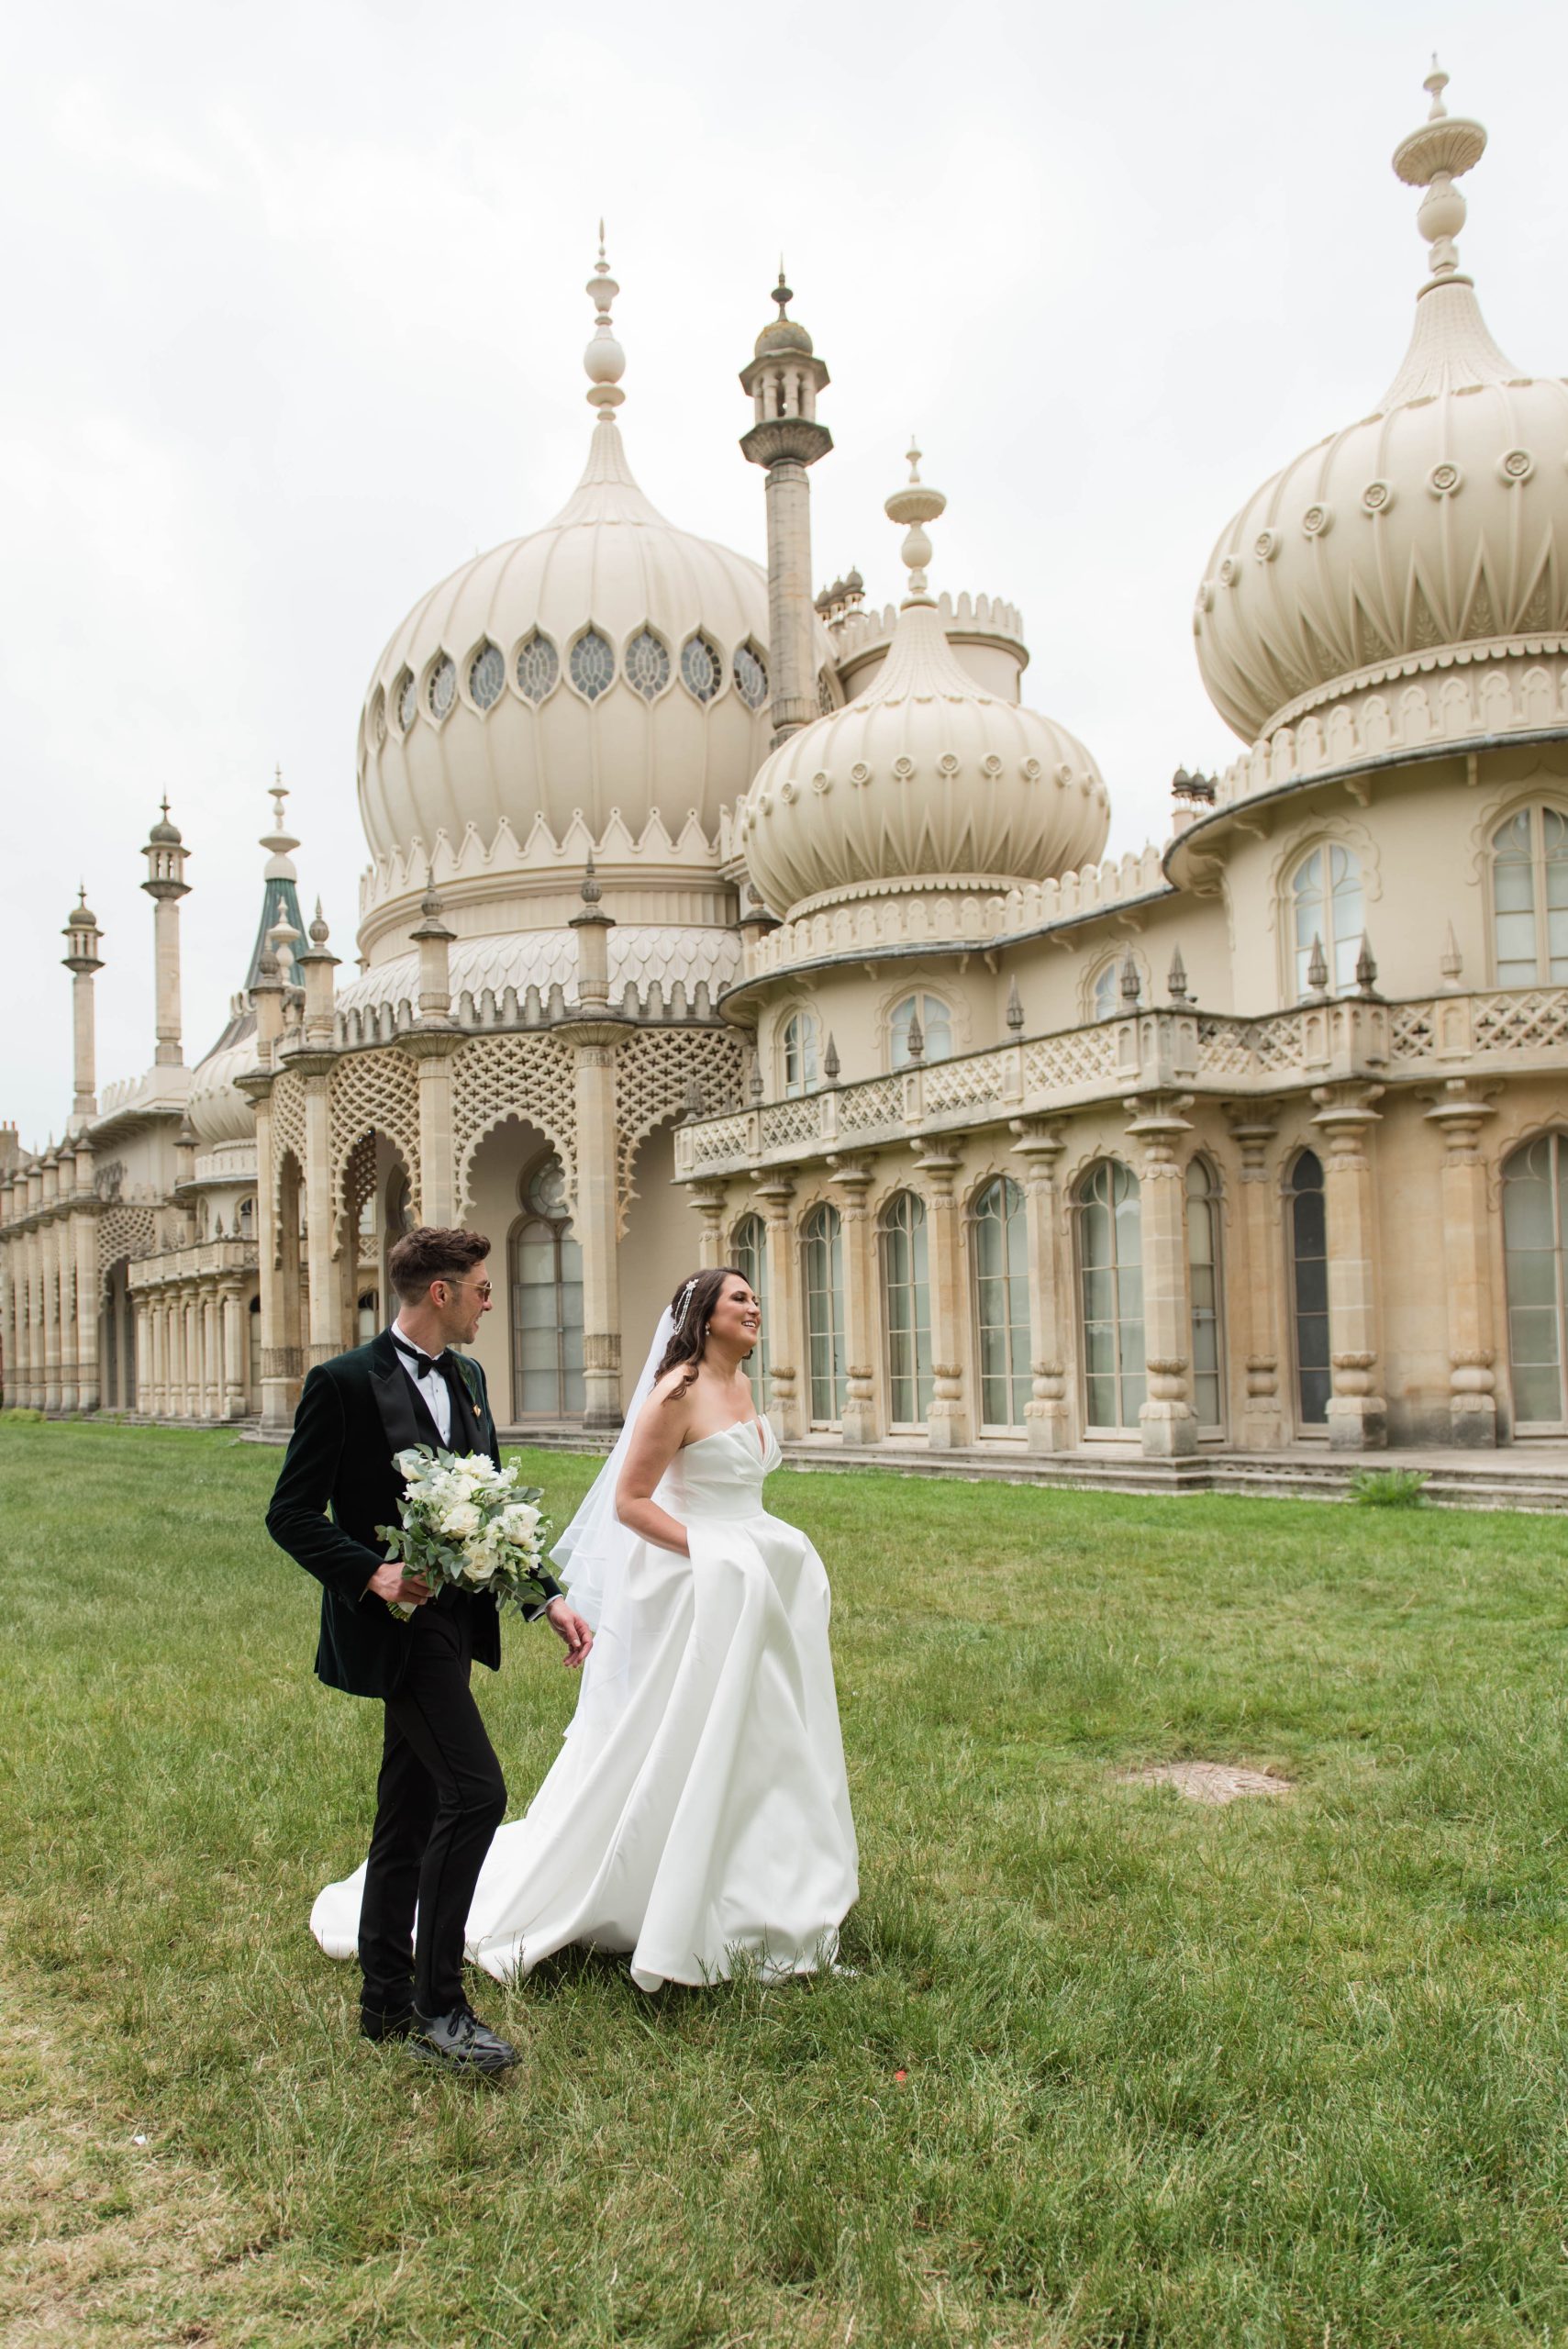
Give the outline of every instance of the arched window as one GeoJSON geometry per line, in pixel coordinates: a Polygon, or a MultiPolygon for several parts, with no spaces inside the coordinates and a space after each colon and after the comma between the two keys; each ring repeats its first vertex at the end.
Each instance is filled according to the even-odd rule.
{"type": "Polygon", "coordinates": [[[1145,1394],[1145,1371],[1140,1186],[1137,1177],[1119,1162],[1101,1161],[1081,1181],[1076,1194],[1086,1422],[1090,1428],[1135,1431],[1145,1394]]]}
{"type": "Polygon", "coordinates": [[[1518,810],[1494,833],[1492,843],[1494,952],[1496,984],[1501,987],[1568,984],[1568,818],[1552,807],[1538,806],[1518,810]]]}
{"type": "Polygon", "coordinates": [[[564,1177],[560,1160],[552,1155],[536,1163],[519,1186],[520,1218],[509,1236],[509,1267],[513,1407],[515,1419],[557,1419],[580,1416],[584,1409],[583,1273],[581,1250],[566,1213],[564,1177]]]}
{"type": "Polygon", "coordinates": [[[1120,981],[1120,961],[1113,955],[1103,963],[1093,978],[1090,990],[1091,1018],[1097,1022],[1115,1017],[1121,1008],[1120,981]]]}
{"type": "Polygon", "coordinates": [[[845,1394],[841,1223],[837,1210],[826,1203],[810,1210],[802,1230],[809,1369],[809,1417],[814,1426],[834,1426],[841,1421],[845,1394]]]}
{"type": "Polygon", "coordinates": [[[731,1261],[749,1284],[762,1308],[762,1326],[760,1341],[744,1365],[757,1411],[760,1415],[765,1407],[769,1355],[766,1225],[759,1215],[748,1214],[736,1225],[731,1241],[731,1261]]]}
{"type": "Polygon", "coordinates": [[[932,1378],[926,1209],[920,1198],[907,1191],[896,1194],[883,1207],[879,1224],[890,1421],[897,1427],[923,1423],[931,1404],[932,1378]]]}
{"type": "Polygon", "coordinates": [[[927,1063],[951,1056],[952,1048],[951,1017],[948,1008],[940,998],[923,992],[907,996],[895,1006],[889,1018],[890,1062],[895,1071],[912,1065],[917,1056],[911,1050],[913,1036],[917,1024],[921,1047],[918,1057],[927,1063]]]}
{"type": "Polygon", "coordinates": [[[651,630],[644,628],[627,645],[625,656],[625,670],[628,680],[640,697],[651,703],[667,687],[672,674],[672,664],[668,650],[651,630]]]}
{"type": "Polygon", "coordinates": [[[500,697],[506,684],[506,663],[500,649],[492,642],[484,641],[471,659],[469,673],[469,692],[475,705],[483,712],[487,712],[500,697]]]}
{"type": "Polygon", "coordinates": [[[255,1201],[253,1197],[246,1197],[239,1202],[236,1217],[236,1229],[239,1237],[249,1240],[255,1236],[255,1201]]]}
{"type": "Polygon", "coordinates": [[[1363,886],[1360,862],[1354,852],[1338,842],[1327,842],[1311,851],[1296,868],[1289,885],[1289,917],[1295,986],[1298,998],[1313,994],[1310,978],[1315,942],[1320,946],[1330,990],[1339,993],[1352,987],[1365,929],[1363,886]]]}
{"type": "Polygon", "coordinates": [[[1215,1174],[1206,1160],[1195,1156],[1188,1164],[1185,1182],[1190,1298],[1193,1408],[1201,1431],[1222,1431],[1225,1419],[1221,1357],[1219,1197],[1215,1174]]]}
{"type": "Polygon", "coordinates": [[[737,688],[747,707],[754,711],[760,709],[768,696],[768,673],[763,656],[751,643],[746,643],[737,648],[732,660],[732,674],[737,688]]]}
{"type": "Polygon", "coordinates": [[[1328,1281],[1326,1207],[1322,1164],[1315,1152],[1304,1150],[1291,1169],[1288,1203],[1292,1272],[1294,1347],[1299,1421],[1303,1426],[1326,1426],[1331,1388],[1328,1281]]]}
{"type": "Polygon", "coordinates": [[[537,706],[546,699],[559,680],[560,662],[553,642],[535,629],[519,647],[517,657],[517,676],[519,689],[527,700],[537,706]]]}
{"type": "Polygon", "coordinates": [[[800,1011],[791,1015],[784,1027],[782,1040],[784,1092],[786,1097],[796,1097],[815,1090],[818,1080],[816,1019],[809,1012],[800,1011]]]}
{"type": "Polygon", "coordinates": [[[1562,1134],[1544,1134],[1516,1150],[1504,1163],[1502,1195],[1509,1354],[1516,1431],[1559,1433],[1568,1422],[1568,1401],[1564,1388],[1564,1365],[1568,1361],[1568,1326],[1565,1322],[1565,1229],[1568,1225],[1568,1148],[1562,1134]]]}
{"type": "Polygon", "coordinates": [[[613,684],[616,672],[615,652],[607,640],[595,629],[590,628],[578,638],[572,647],[568,662],[568,673],[572,683],[584,698],[592,704],[613,684]]]}
{"type": "Polygon", "coordinates": [[[982,1426],[998,1429],[1022,1428],[1030,1394],[1027,1235],[1023,1190],[1008,1176],[993,1179],[975,1196],[971,1211],[973,1275],[982,1426]]]}

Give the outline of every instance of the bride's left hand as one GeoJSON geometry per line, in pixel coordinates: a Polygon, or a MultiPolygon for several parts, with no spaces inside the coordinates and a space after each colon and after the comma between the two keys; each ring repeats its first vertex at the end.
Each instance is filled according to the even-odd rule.
{"type": "Polygon", "coordinates": [[[576,1613],[562,1596],[550,1600],[545,1611],[546,1619],[563,1642],[567,1652],[562,1660],[567,1669],[578,1669],[584,1663],[593,1644],[593,1632],[585,1620],[576,1613]]]}

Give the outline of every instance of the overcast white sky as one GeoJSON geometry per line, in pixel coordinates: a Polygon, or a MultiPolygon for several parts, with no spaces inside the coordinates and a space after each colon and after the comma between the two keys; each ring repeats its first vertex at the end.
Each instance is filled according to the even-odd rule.
{"type": "Polygon", "coordinates": [[[735,374],[751,351],[780,250],[833,383],[820,407],[838,445],[812,476],[817,576],[859,564],[878,600],[898,592],[897,535],[880,512],[913,426],[947,495],[932,584],[1005,594],[1022,607],[1034,660],[1024,690],[1090,744],[1112,789],[1114,851],[1162,834],[1173,768],[1226,762],[1236,747],[1198,685],[1189,611],[1209,548],[1233,508],[1280,462],[1372,405],[1401,357],[1424,251],[1388,156],[1426,111],[1420,83],[1435,44],[1453,78],[1448,102],[1491,130],[1462,246],[1496,336],[1526,370],[1568,369],[1568,193],[1560,161],[1568,17],[1559,0],[1454,12],[1448,0],[1217,0],[1089,7],[1033,0],[858,0],[824,9],[472,2],[463,11],[296,0],[253,7],[84,1],[10,17],[0,117],[9,362],[0,381],[0,679],[6,712],[4,930],[28,1016],[7,1020],[0,1113],[40,1142],[70,1108],[69,986],[59,933],[80,878],[107,934],[98,991],[100,1084],[152,1057],[151,916],[138,850],[164,790],[193,852],[183,919],[186,1058],[208,1049],[240,976],[257,914],[265,783],[282,762],[306,896],[319,894],[347,960],[363,857],[352,774],[356,717],[373,662],[404,610],[460,560],[548,518],[577,476],[591,423],[581,367],[596,217],[607,216],[633,468],[671,519],[762,556],[762,481],[735,447],[749,417],[735,374]]]}

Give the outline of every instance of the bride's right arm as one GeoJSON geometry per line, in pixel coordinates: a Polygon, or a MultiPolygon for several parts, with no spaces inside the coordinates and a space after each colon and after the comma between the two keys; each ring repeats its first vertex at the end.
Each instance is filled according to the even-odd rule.
{"type": "Polygon", "coordinates": [[[651,1497],[682,1444],[690,1419],[690,1390],[678,1395],[672,1392],[680,1383],[681,1372],[676,1369],[655,1386],[636,1421],[617,1487],[615,1508],[621,1523],[651,1543],[684,1555],[690,1555],[686,1527],[654,1502],[651,1497]]]}

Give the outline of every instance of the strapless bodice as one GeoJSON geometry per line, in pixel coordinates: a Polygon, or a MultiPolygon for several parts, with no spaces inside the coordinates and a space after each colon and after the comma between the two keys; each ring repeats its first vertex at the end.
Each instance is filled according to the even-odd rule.
{"type": "Polygon", "coordinates": [[[780,1448],[771,1425],[763,1419],[735,1423],[683,1447],[666,1473],[654,1497],[679,1520],[736,1520],[763,1515],[762,1488],[764,1477],[779,1463],[780,1448]]]}

